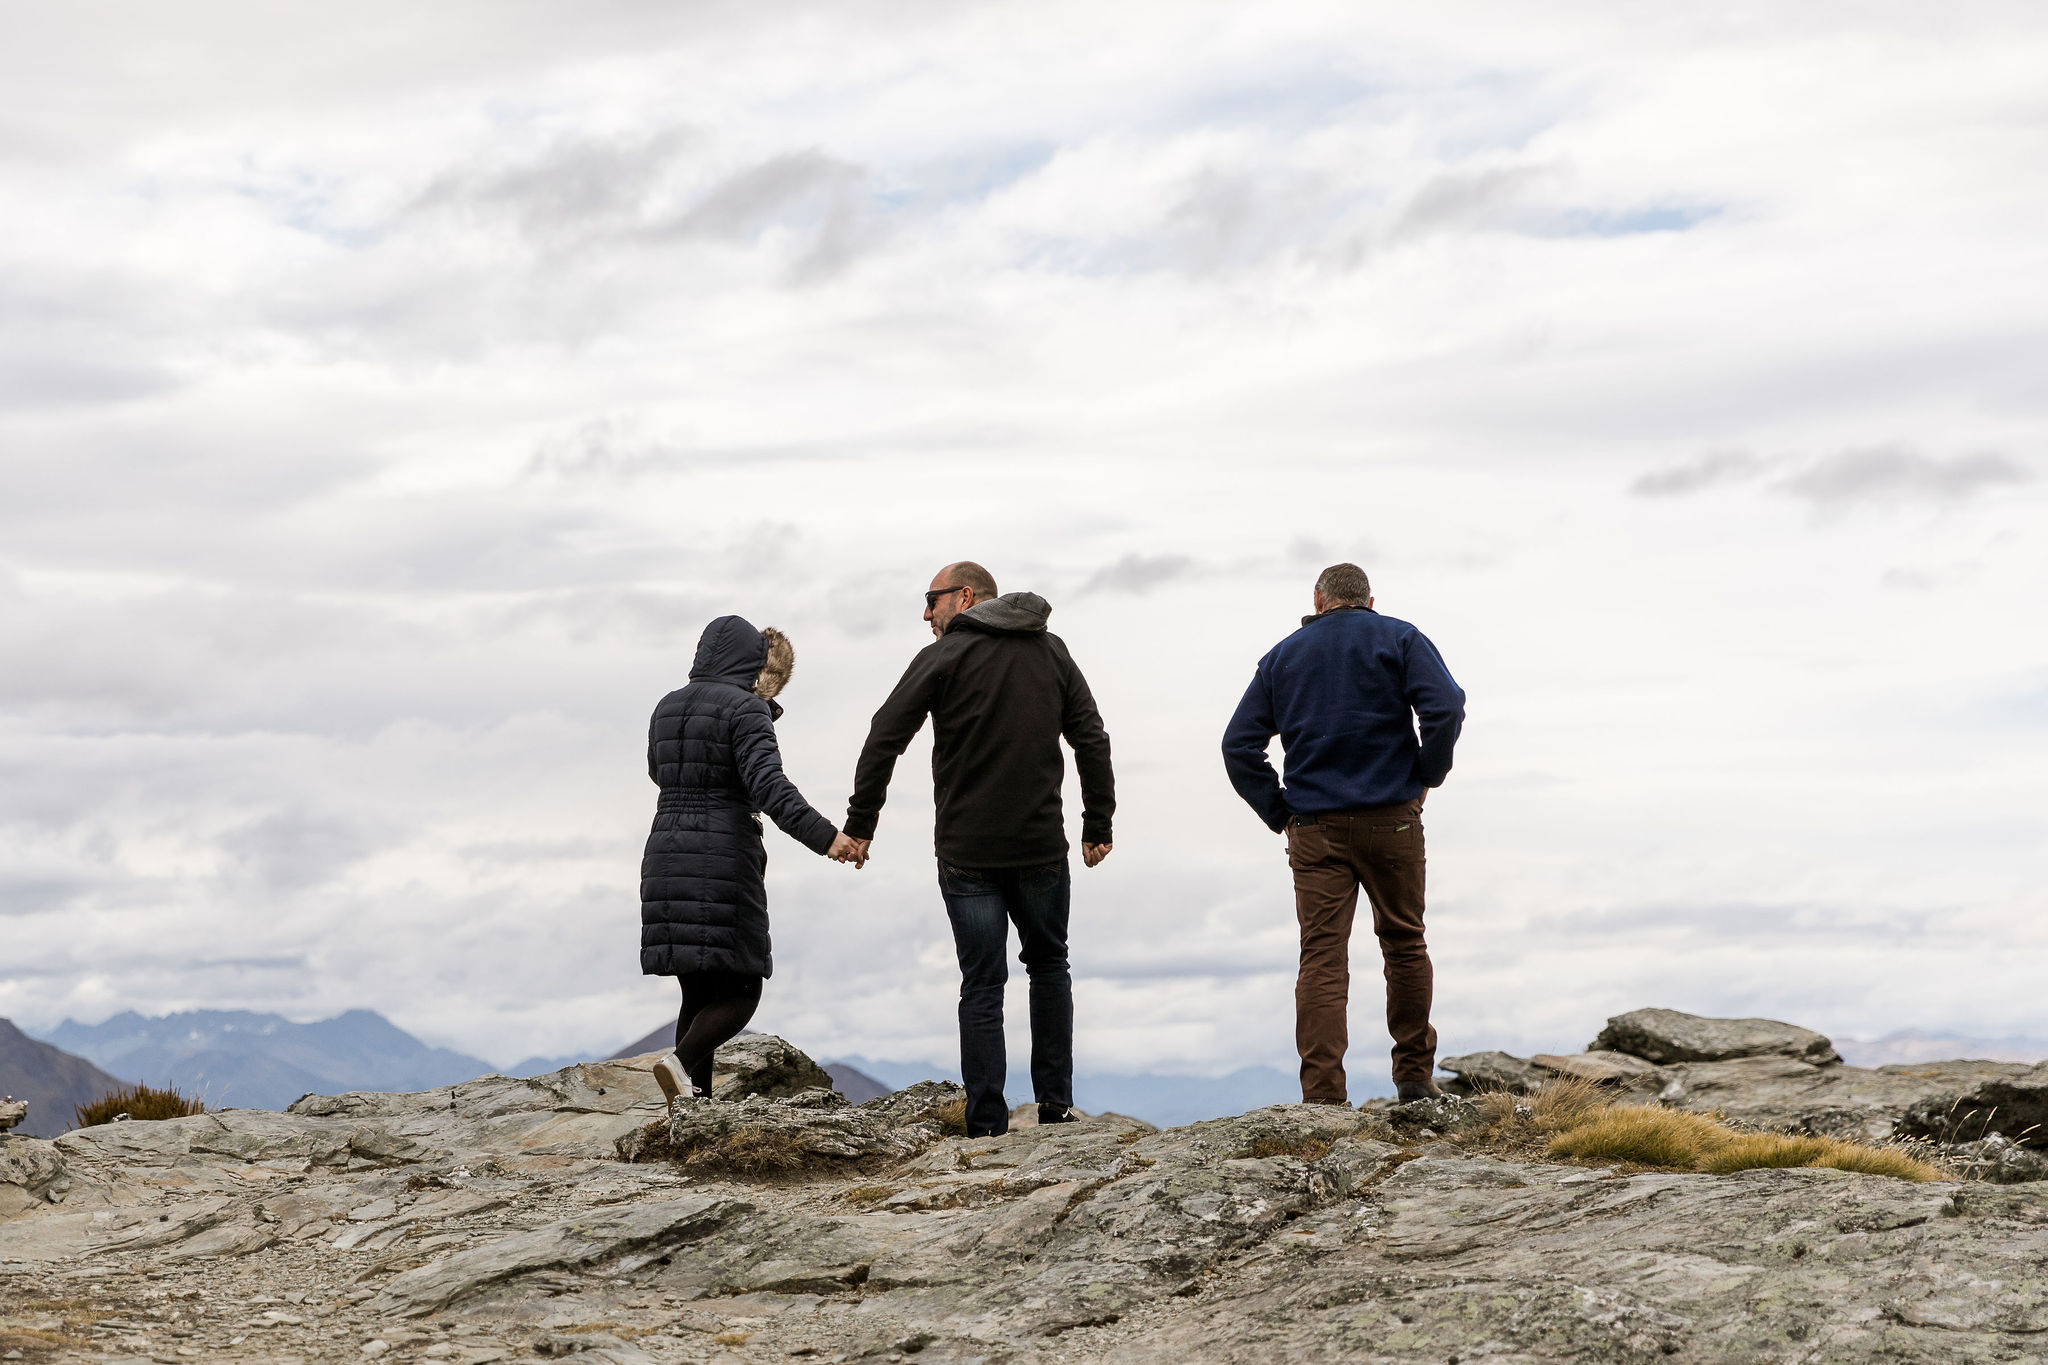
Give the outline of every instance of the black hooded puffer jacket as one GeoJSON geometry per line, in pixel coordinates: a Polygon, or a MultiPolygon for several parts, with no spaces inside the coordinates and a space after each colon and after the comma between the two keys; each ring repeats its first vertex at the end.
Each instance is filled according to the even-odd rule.
{"type": "Polygon", "coordinates": [[[738,616],[713,620],[701,637],[687,686],[664,697],[651,718],[648,754],[649,775],[661,788],[642,866],[642,969],[645,974],[670,975],[715,970],[768,977],[773,969],[764,878],[766,858],[757,811],[766,813],[783,831],[820,855],[828,852],[837,830],[809,805],[783,773],[773,722],[782,709],[751,690],[767,658],[767,644],[760,631],[738,616]]]}

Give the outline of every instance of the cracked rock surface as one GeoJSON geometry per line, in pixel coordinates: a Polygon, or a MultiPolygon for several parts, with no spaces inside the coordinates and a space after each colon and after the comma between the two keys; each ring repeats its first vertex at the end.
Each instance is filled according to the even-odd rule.
{"type": "MultiPolygon", "coordinates": [[[[941,1112],[958,1090],[933,1083],[855,1108],[821,1093],[779,1048],[756,1046],[762,1084],[667,1116],[648,1069],[654,1056],[577,1067],[529,1081],[488,1078],[421,1094],[308,1097],[284,1114],[239,1110],[0,1142],[0,1359],[41,1362],[226,1360],[527,1362],[1012,1361],[1726,1361],[2003,1360],[2031,1358],[2048,1328],[2048,1186],[1905,1182],[1822,1170],[1627,1174],[1587,1165],[1493,1159],[1457,1145],[1466,1106],[1450,1101],[1366,1111],[1290,1105],[1164,1131],[1118,1116],[1021,1129],[997,1140],[946,1137],[941,1112]],[[678,1154],[759,1149],[765,1142],[797,1166],[750,1177],[678,1154]]],[[[1749,1066],[1810,1063],[1767,1057],[1661,1067],[1749,1066]]],[[[2014,1161],[2012,1142],[1979,1138],[1987,1161],[2014,1161]]]]}

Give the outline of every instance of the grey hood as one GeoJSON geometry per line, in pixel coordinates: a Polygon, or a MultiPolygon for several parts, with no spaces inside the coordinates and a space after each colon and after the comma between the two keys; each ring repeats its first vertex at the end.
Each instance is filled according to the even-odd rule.
{"type": "Polygon", "coordinates": [[[1052,608],[1043,598],[1032,592],[1018,592],[1000,596],[987,602],[979,603],[956,616],[948,629],[969,628],[995,634],[1043,634],[1052,608]]]}

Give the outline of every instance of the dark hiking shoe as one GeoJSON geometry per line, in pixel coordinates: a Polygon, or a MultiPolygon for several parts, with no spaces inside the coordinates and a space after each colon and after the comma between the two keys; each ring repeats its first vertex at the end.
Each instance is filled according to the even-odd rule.
{"type": "Polygon", "coordinates": [[[1441,1097],[1442,1093],[1433,1081],[1425,1080],[1400,1081],[1397,1085],[1397,1101],[1403,1103],[1441,1097]]]}
{"type": "Polygon", "coordinates": [[[1043,1125],[1061,1123],[1071,1123],[1077,1121],[1070,1107],[1048,1105],[1041,1103],[1038,1107],[1038,1124],[1043,1125]]]}

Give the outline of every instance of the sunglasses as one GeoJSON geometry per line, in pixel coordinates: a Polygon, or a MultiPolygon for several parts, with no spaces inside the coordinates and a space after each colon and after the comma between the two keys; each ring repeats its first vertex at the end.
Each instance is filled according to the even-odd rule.
{"type": "Polygon", "coordinates": [[[941,598],[964,590],[965,584],[943,589],[927,591],[924,595],[925,610],[929,611],[935,608],[941,598]]]}

